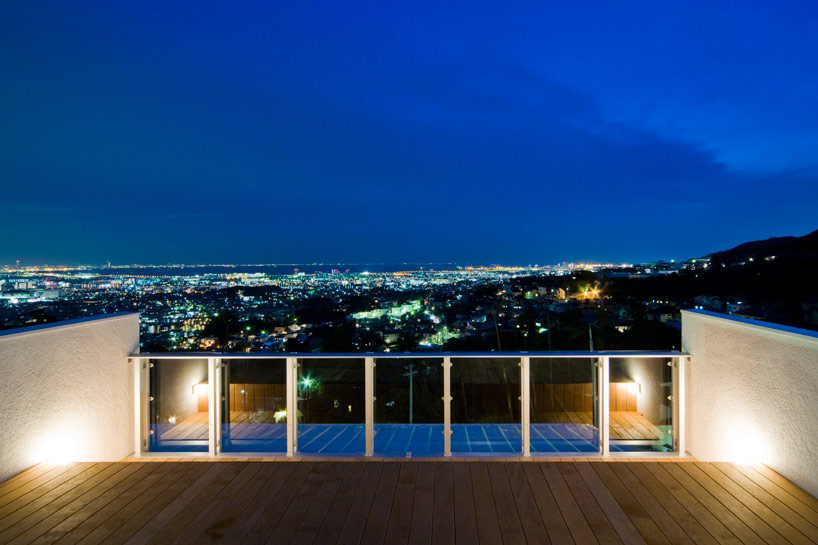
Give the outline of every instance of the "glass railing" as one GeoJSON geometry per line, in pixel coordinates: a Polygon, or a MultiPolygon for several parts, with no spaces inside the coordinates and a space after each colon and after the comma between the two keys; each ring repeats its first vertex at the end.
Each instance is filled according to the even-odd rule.
{"type": "Polygon", "coordinates": [[[548,456],[618,455],[677,452],[683,446],[678,398],[686,355],[680,353],[382,354],[320,354],[201,354],[135,355],[143,372],[137,379],[141,433],[138,452],[194,452],[246,454],[337,456],[548,456]]]}
{"type": "Polygon", "coordinates": [[[451,358],[451,415],[451,451],[453,455],[470,454],[505,454],[522,453],[521,392],[521,375],[520,358],[451,358]]]}
{"type": "Polygon", "coordinates": [[[626,452],[673,452],[673,369],[666,358],[611,358],[610,365],[609,429],[611,450],[626,452]]]}
{"type": "Polygon", "coordinates": [[[366,449],[365,432],[365,370],[363,358],[342,359],[305,359],[298,365],[297,382],[297,450],[302,453],[325,454],[364,455],[366,449]]]}
{"type": "Polygon", "coordinates": [[[598,452],[600,448],[598,399],[599,369],[594,358],[531,358],[530,369],[530,443],[531,453],[589,453],[598,452]]]}
{"type": "Polygon", "coordinates": [[[286,358],[276,359],[226,359],[220,367],[220,381],[221,409],[220,414],[221,436],[221,450],[225,452],[260,452],[287,453],[287,401],[286,358]]]}
{"type": "Polygon", "coordinates": [[[149,450],[159,452],[207,452],[209,444],[209,404],[208,359],[191,358],[190,359],[152,360],[149,366],[149,403],[150,409],[149,450]]]}
{"type": "Polygon", "coordinates": [[[374,439],[374,454],[381,456],[444,456],[444,415],[442,358],[428,358],[388,359],[380,358],[375,360],[374,439]]]}

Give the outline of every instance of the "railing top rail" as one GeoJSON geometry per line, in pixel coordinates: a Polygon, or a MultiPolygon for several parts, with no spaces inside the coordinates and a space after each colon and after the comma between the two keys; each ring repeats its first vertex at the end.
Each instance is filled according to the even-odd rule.
{"type": "Polygon", "coordinates": [[[658,358],[687,356],[687,353],[678,351],[603,351],[593,352],[570,351],[566,352],[401,352],[321,353],[253,352],[176,352],[154,353],[135,353],[129,357],[134,358],[159,359],[188,359],[209,358],[232,359],[274,359],[293,358],[310,359],[361,359],[365,358],[392,359],[410,358],[415,359],[430,359],[447,357],[456,358],[516,358],[523,357],[546,358],[597,358],[601,357],[624,358],[658,358]]]}

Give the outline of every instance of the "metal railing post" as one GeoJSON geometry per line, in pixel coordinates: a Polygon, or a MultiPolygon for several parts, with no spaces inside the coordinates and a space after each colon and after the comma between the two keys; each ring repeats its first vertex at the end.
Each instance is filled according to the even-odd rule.
{"type": "Polygon", "coordinates": [[[685,439],[685,368],[689,357],[683,356],[672,359],[672,419],[673,441],[673,450],[679,454],[685,454],[686,450],[685,439]]]}
{"type": "Polygon", "coordinates": [[[521,371],[521,394],[520,398],[521,404],[522,446],[522,452],[525,457],[530,456],[530,357],[523,356],[520,363],[521,371]]]}
{"type": "Polygon", "coordinates": [[[600,406],[599,410],[600,418],[600,453],[605,457],[609,456],[610,452],[610,399],[610,357],[602,357],[601,365],[602,379],[600,382],[600,396],[599,394],[600,406]]]}
{"type": "Polygon", "coordinates": [[[134,456],[139,457],[143,452],[147,451],[148,445],[148,436],[145,424],[147,418],[146,416],[149,410],[148,403],[148,397],[146,381],[144,379],[147,362],[142,358],[132,358],[133,365],[134,389],[134,456]]]}
{"type": "Polygon", "coordinates": [[[286,357],[286,381],[287,421],[287,456],[292,457],[297,451],[297,372],[298,363],[297,358],[291,357],[286,357]]]}
{"type": "Polygon", "coordinates": [[[365,456],[370,457],[374,454],[374,403],[375,399],[374,392],[375,366],[375,362],[373,357],[367,357],[365,360],[365,456]]]}
{"type": "Polygon", "coordinates": [[[217,402],[218,398],[217,387],[217,379],[218,371],[216,358],[207,358],[208,380],[208,451],[210,456],[215,456],[217,453],[217,428],[219,424],[217,410],[217,402]]]}
{"type": "Polygon", "coordinates": [[[443,403],[444,427],[443,431],[444,439],[444,456],[451,457],[451,403],[452,399],[451,392],[451,374],[450,370],[452,365],[450,357],[447,356],[443,358],[442,368],[443,366],[443,403]]]}
{"type": "Polygon", "coordinates": [[[215,404],[215,411],[216,415],[215,420],[216,424],[215,433],[215,437],[216,455],[220,454],[222,450],[223,418],[223,409],[224,403],[223,392],[224,386],[222,369],[226,364],[220,359],[216,359],[215,364],[216,377],[215,394],[216,403],[215,404]]]}

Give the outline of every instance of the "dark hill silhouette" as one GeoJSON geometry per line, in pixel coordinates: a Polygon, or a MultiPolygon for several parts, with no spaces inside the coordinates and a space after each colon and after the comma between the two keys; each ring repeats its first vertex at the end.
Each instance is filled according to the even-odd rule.
{"type": "Polygon", "coordinates": [[[731,263],[747,261],[751,258],[755,260],[762,259],[773,256],[777,259],[796,260],[818,258],[818,229],[806,235],[799,237],[792,236],[776,237],[764,240],[746,242],[728,250],[716,252],[708,255],[714,263],[731,263]]]}

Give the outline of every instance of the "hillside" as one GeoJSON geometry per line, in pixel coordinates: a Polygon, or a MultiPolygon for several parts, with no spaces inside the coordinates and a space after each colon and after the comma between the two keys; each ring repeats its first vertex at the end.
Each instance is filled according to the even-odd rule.
{"type": "Polygon", "coordinates": [[[766,258],[784,259],[791,260],[809,259],[818,257],[818,230],[800,237],[791,236],[777,237],[764,240],[746,242],[728,250],[713,253],[708,255],[714,263],[724,263],[728,264],[752,260],[762,260],[766,258]]]}

